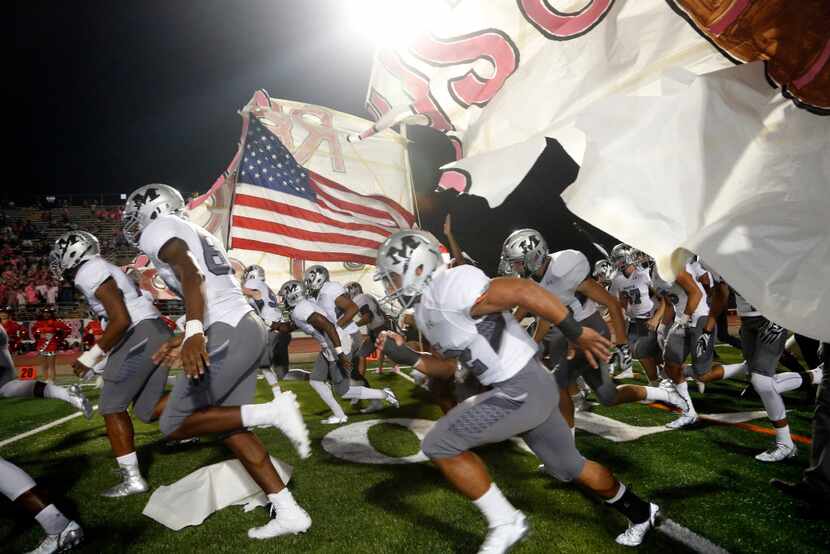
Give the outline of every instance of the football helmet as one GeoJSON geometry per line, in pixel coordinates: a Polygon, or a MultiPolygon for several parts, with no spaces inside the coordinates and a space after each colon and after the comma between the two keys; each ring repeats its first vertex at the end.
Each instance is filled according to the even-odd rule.
{"type": "Polygon", "coordinates": [[[592,277],[602,285],[608,285],[612,281],[614,270],[611,262],[606,259],[602,259],[595,262],[592,277]]]}
{"type": "Polygon", "coordinates": [[[533,229],[522,229],[512,232],[503,243],[500,262],[500,268],[504,264],[509,265],[513,273],[523,277],[527,277],[537,272],[542,266],[549,252],[548,246],[543,236],[537,231],[533,229]]]}
{"type": "Polygon", "coordinates": [[[362,286],[357,282],[350,282],[345,285],[347,292],[352,299],[359,295],[363,293],[362,286]]]}
{"type": "Polygon", "coordinates": [[[253,264],[245,268],[243,275],[243,282],[244,282],[250,279],[255,279],[264,282],[265,280],[265,271],[260,265],[253,264]]]}
{"type": "Polygon", "coordinates": [[[289,280],[282,285],[278,293],[282,300],[284,308],[290,311],[302,300],[305,298],[305,292],[303,282],[298,280],[289,280]]]}
{"type": "Polygon", "coordinates": [[[65,272],[75,268],[85,261],[100,253],[100,245],[98,239],[90,233],[85,231],[68,231],[57,238],[49,255],[49,270],[57,280],[62,280],[65,272]]]}
{"type": "Polygon", "coordinates": [[[154,220],[161,215],[182,215],[185,207],[185,202],[179,191],[169,185],[156,183],[142,186],[130,194],[127,199],[122,218],[123,234],[128,243],[135,247],[138,245],[141,232],[154,220]]]}
{"type": "Polygon", "coordinates": [[[609,256],[609,259],[614,269],[620,271],[627,266],[633,263],[632,260],[632,247],[623,243],[619,243],[613,247],[609,256]]]}
{"type": "Polygon", "coordinates": [[[433,272],[444,264],[437,241],[430,233],[420,230],[410,229],[396,232],[385,240],[379,249],[377,254],[375,280],[383,282],[387,295],[384,300],[391,302],[396,301],[404,311],[413,305],[431,279],[433,272]]]}
{"type": "Polygon", "coordinates": [[[329,281],[330,277],[328,269],[321,265],[311,265],[304,273],[303,281],[307,294],[315,297],[324,284],[329,281]]]}

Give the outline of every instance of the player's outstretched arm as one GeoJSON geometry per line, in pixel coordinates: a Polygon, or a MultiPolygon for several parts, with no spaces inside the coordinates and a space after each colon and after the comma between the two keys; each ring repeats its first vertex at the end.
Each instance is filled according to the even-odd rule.
{"type": "Polygon", "coordinates": [[[95,296],[101,303],[106,311],[108,320],[106,329],[93,347],[78,358],[72,365],[75,374],[81,377],[87,374],[91,368],[103,359],[107,354],[121,339],[129,328],[131,323],[131,319],[123,298],[123,294],[112,277],[103,282],[95,292],[95,296]]]}
{"type": "Polygon", "coordinates": [[[351,361],[343,350],[341,345],[340,338],[334,325],[327,319],[320,314],[315,312],[310,315],[307,321],[312,327],[329,338],[339,362],[344,369],[351,370],[351,361]]]}
{"type": "Polygon", "coordinates": [[[625,321],[622,306],[617,297],[611,294],[594,279],[588,276],[576,289],[590,299],[605,306],[608,310],[611,325],[614,337],[617,345],[622,345],[628,343],[625,321]]]}
{"type": "Polygon", "coordinates": [[[345,328],[352,321],[359,311],[358,307],[350,297],[348,294],[342,294],[335,299],[335,305],[343,311],[343,315],[337,320],[337,325],[341,328],[345,328]]]}
{"type": "Polygon", "coordinates": [[[441,379],[448,379],[454,376],[458,363],[455,358],[442,358],[427,352],[417,352],[406,345],[405,338],[398,334],[390,331],[384,331],[379,335],[375,347],[397,363],[411,366],[429,376],[441,379]]]}

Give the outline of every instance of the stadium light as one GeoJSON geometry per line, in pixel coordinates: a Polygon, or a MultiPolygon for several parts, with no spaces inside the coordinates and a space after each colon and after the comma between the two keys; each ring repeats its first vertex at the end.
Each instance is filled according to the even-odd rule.
{"type": "Polygon", "coordinates": [[[450,9],[445,0],[351,0],[345,4],[349,28],[352,34],[371,40],[377,47],[396,48],[404,46],[421,32],[430,27],[435,20],[443,16],[450,9]]]}

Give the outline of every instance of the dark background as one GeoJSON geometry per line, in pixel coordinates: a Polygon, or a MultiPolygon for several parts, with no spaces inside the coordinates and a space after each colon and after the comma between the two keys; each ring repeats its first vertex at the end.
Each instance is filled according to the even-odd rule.
{"type": "MultiPolygon", "coordinates": [[[[147,182],[168,182],[184,192],[205,192],[227,165],[235,152],[241,121],[236,112],[261,87],[273,97],[322,105],[368,118],[364,101],[372,63],[373,43],[344,24],[345,2],[325,0],[247,0],[243,2],[212,0],[118,2],[104,1],[62,2],[16,1],[15,27],[16,71],[8,77],[14,133],[10,175],[1,195],[4,204],[40,202],[47,195],[126,193],[147,182]]],[[[452,211],[457,238],[464,248],[488,270],[494,271],[502,240],[515,227],[538,227],[554,249],[574,247],[595,258],[595,248],[571,225],[576,218],[566,210],[558,194],[575,178],[578,168],[554,140],[516,191],[498,209],[490,210],[483,199],[449,192],[433,193],[439,166],[451,160],[451,148],[443,136],[428,129],[410,127],[410,154],[423,225],[441,238],[441,224],[447,211],[452,211]]]]}

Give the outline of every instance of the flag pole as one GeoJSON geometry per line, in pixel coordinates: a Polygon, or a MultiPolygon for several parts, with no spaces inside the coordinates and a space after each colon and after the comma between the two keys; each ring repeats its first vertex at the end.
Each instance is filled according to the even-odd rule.
{"type": "Polygon", "coordinates": [[[405,145],[404,164],[407,182],[410,192],[417,223],[419,228],[422,228],[416,193],[414,188],[414,184],[412,175],[409,148],[409,142],[407,134],[407,125],[404,123],[400,123],[401,133],[405,140],[405,145]]]}

